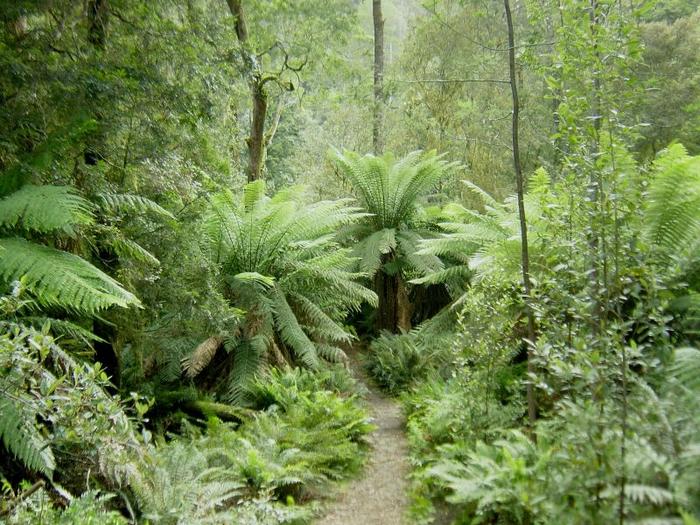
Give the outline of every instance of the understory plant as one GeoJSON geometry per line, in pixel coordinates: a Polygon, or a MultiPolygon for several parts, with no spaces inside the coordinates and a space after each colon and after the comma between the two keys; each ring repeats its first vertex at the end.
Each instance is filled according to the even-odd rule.
{"type": "Polygon", "coordinates": [[[0,404],[2,416],[0,420],[0,437],[5,448],[19,463],[3,462],[3,475],[10,476],[37,473],[51,480],[58,469],[57,479],[69,489],[83,490],[85,482],[115,488],[129,483],[139,476],[139,464],[145,452],[142,440],[120,400],[107,393],[108,378],[99,365],[91,365],[79,361],[59,347],[48,331],[48,324],[42,332],[17,324],[5,326],[5,331],[0,337],[0,404]]]}
{"type": "Polygon", "coordinates": [[[322,374],[316,379],[315,373],[295,370],[272,371],[249,386],[251,401],[263,409],[237,427],[211,418],[204,433],[190,426],[186,427],[183,437],[159,446],[142,484],[134,489],[146,516],[158,523],[307,523],[313,513],[314,505],[300,506],[321,495],[321,490],[332,480],[345,479],[362,465],[366,448],[365,437],[372,428],[366,411],[359,404],[356,395],[343,396],[322,387],[327,379],[322,374]]]}
{"type": "MultiPolygon", "coordinates": [[[[541,214],[530,222],[535,225],[533,277],[538,340],[533,352],[536,373],[524,375],[515,365],[521,353],[523,302],[516,290],[500,278],[516,259],[506,247],[516,239],[500,233],[489,242],[483,234],[476,253],[472,224],[482,224],[484,215],[461,232],[448,233],[443,247],[438,240],[424,243],[434,249],[462,250],[478,275],[461,301],[467,307],[459,326],[465,346],[462,362],[455,365],[456,379],[422,384],[407,398],[409,436],[416,464],[413,513],[428,522],[436,513],[435,502],[447,502],[459,522],[472,523],[696,523],[700,503],[696,486],[698,420],[695,408],[700,397],[692,372],[697,365],[697,349],[673,349],[696,340],[680,301],[690,305],[697,286],[695,268],[698,221],[699,164],[679,146],[673,146],[646,169],[639,168],[621,148],[614,146],[615,163],[603,157],[597,162],[611,194],[607,212],[576,206],[572,199],[578,187],[571,178],[549,183],[543,177],[530,191],[538,206],[529,210],[541,214]],[[529,381],[537,391],[538,419],[534,426],[523,428],[521,392],[529,381]],[[610,251],[599,259],[592,258],[590,220],[602,229],[593,247],[607,246],[610,251]],[[485,333],[489,335],[486,352],[478,350],[485,333]],[[505,389],[501,373],[513,371],[505,389]],[[642,190],[647,196],[644,207],[637,206],[642,190]],[[488,271],[479,270],[488,253],[488,271]],[[493,351],[501,340],[505,352],[493,351]]],[[[504,208],[499,222],[509,222],[504,208]]]]}
{"type": "Polygon", "coordinates": [[[446,177],[455,166],[443,160],[434,152],[413,152],[402,158],[397,158],[388,153],[382,156],[360,155],[347,151],[342,153],[334,152],[333,159],[343,177],[347,178],[363,209],[368,214],[346,233],[354,244],[353,255],[358,258],[359,270],[372,279],[372,286],[379,298],[376,328],[395,332],[400,328],[408,331],[411,327],[411,314],[408,296],[408,280],[441,269],[443,265],[440,259],[431,254],[420,253],[417,248],[422,239],[432,235],[431,221],[422,206],[422,202],[440,180],[446,177]]]}
{"type": "Polygon", "coordinates": [[[297,363],[312,369],[318,369],[323,361],[338,362],[346,358],[340,346],[350,342],[354,337],[342,324],[348,312],[359,309],[362,303],[376,304],[376,295],[357,281],[366,274],[353,271],[350,250],[340,246],[335,238],[338,229],[366,215],[346,199],[307,203],[300,188],[292,188],[267,198],[263,180],[246,185],[240,201],[227,191],[215,197],[203,225],[203,250],[217,268],[219,284],[230,304],[241,310],[241,318],[224,333],[214,335],[195,349],[183,362],[184,373],[191,378],[197,377],[211,364],[224,399],[239,401],[244,383],[253,377],[266,361],[275,364],[297,363]]]}

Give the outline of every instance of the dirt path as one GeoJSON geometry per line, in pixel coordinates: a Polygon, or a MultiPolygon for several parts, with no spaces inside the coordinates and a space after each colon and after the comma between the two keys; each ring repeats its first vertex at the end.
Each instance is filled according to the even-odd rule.
{"type": "Polygon", "coordinates": [[[356,355],[349,355],[354,376],[365,385],[369,392],[366,398],[371,408],[376,429],[370,436],[372,451],[363,477],[353,481],[344,487],[329,506],[325,515],[317,521],[317,525],[402,525],[406,523],[404,516],[408,505],[407,494],[408,459],[408,446],[404,432],[404,420],[399,404],[383,395],[365,376],[356,355]]]}

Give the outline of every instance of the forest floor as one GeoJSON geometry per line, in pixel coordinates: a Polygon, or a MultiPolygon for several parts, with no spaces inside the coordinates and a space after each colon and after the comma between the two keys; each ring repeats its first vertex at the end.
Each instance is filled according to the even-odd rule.
{"type": "Polygon", "coordinates": [[[351,369],[355,378],[367,388],[366,400],[370,407],[376,428],[369,438],[371,450],[367,466],[361,477],[350,482],[341,489],[333,502],[329,503],[324,516],[317,521],[317,525],[401,525],[406,523],[405,516],[408,505],[407,493],[409,468],[408,459],[408,445],[404,431],[404,418],[398,403],[382,394],[379,390],[366,376],[359,358],[359,349],[353,349],[349,354],[351,369]]]}

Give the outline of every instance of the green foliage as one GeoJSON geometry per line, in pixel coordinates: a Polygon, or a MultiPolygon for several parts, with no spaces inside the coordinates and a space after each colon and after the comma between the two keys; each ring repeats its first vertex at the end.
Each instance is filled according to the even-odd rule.
{"type": "Polygon", "coordinates": [[[415,333],[396,335],[384,332],[379,337],[373,340],[366,357],[366,367],[368,372],[381,388],[391,394],[396,395],[408,389],[414,382],[423,380],[431,374],[437,371],[450,357],[450,343],[445,339],[433,340],[429,343],[423,340],[415,333]]]}
{"type": "Polygon", "coordinates": [[[455,166],[443,160],[433,152],[426,153],[414,152],[399,160],[389,154],[379,157],[368,155],[363,156],[347,151],[343,153],[337,152],[332,156],[342,175],[348,179],[362,206],[370,215],[350,232],[358,241],[353,253],[359,258],[359,268],[371,277],[381,269],[384,273],[397,274],[397,269],[422,274],[442,268],[441,260],[431,255],[417,254],[417,243],[424,234],[422,230],[426,225],[420,206],[420,200],[433,189],[436,183],[448,175],[455,166]]]}
{"type": "Polygon", "coordinates": [[[104,309],[115,305],[125,307],[141,304],[135,296],[121,287],[119,283],[91,264],[80,257],[69,253],[33,243],[20,238],[0,238],[0,277],[9,282],[22,279],[40,304],[47,306],[56,306],[79,313],[93,315],[104,309]]]}
{"type": "Polygon", "coordinates": [[[90,203],[78,195],[72,187],[43,185],[44,186],[25,185],[15,192],[0,200],[0,225],[6,228],[31,232],[48,233],[58,231],[75,236],[76,232],[74,228],[78,226],[91,224],[93,220],[90,203]]]}
{"type": "Polygon", "coordinates": [[[251,386],[250,399],[257,406],[266,409],[236,429],[215,419],[210,420],[205,435],[189,428],[190,436],[160,445],[144,479],[144,484],[134,487],[146,515],[157,523],[205,522],[212,523],[265,523],[285,523],[308,520],[310,510],[288,502],[306,499],[313,489],[323,486],[330,480],[346,478],[361,466],[364,456],[364,437],[371,429],[367,414],[359,405],[356,397],[344,397],[323,388],[336,381],[330,373],[319,374],[299,369],[285,371],[272,371],[251,386]]]}
{"type": "MultiPolygon", "coordinates": [[[[440,213],[444,221],[437,224],[446,233],[435,238],[422,241],[419,253],[442,257],[455,262],[449,268],[412,281],[418,283],[447,283],[455,292],[463,290],[465,277],[474,274],[478,280],[488,276],[499,278],[509,282],[517,282],[520,278],[520,229],[517,212],[517,202],[515,196],[508,197],[503,204],[498,203],[486,192],[469,181],[464,181],[468,188],[479,198],[484,209],[482,213],[464,207],[455,203],[448,204],[440,213]],[[454,282],[461,277],[463,282],[454,282]]],[[[538,231],[543,225],[541,207],[545,200],[551,197],[549,175],[541,169],[536,171],[530,181],[529,190],[525,197],[526,216],[532,245],[530,251],[531,265],[544,264],[538,251],[540,238],[538,231]]]]}
{"type": "Polygon", "coordinates": [[[231,303],[245,310],[245,315],[229,342],[228,348],[233,360],[229,397],[234,400],[240,399],[242,384],[256,372],[267,355],[285,348],[299,362],[310,368],[319,368],[321,356],[332,360],[344,359],[344,355],[336,345],[349,342],[352,337],[340,324],[349,311],[358,310],[363,302],[376,303],[376,295],[356,282],[360,275],[349,271],[352,261],[347,250],[339,247],[334,235],[339,227],[350,223],[363,215],[356,208],[350,207],[348,200],[326,201],[310,204],[303,201],[299,192],[287,191],[270,198],[264,196],[264,184],[260,180],[244,187],[242,203],[237,203],[229,192],[216,197],[204,222],[204,247],[209,259],[218,267],[221,287],[231,303]]]}
{"type": "Polygon", "coordinates": [[[700,156],[690,158],[682,145],[676,144],[660,154],[654,163],[652,177],[649,185],[644,217],[646,236],[664,262],[668,262],[673,257],[690,257],[696,252],[700,238],[700,156]]]}
{"type": "Polygon", "coordinates": [[[52,505],[47,493],[43,490],[22,502],[18,508],[9,516],[8,524],[42,523],[48,525],[125,525],[129,522],[119,513],[109,509],[110,500],[114,499],[114,495],[101,495],[95,490],[87,491],[77,498],[71,499],[66,509],[60,509],[52,505]]]}
{"type": "Polygon", "coordinates": [[[6,324],[0,339],[0,403],[3,408],[0,420],[3,444],[15,457],[23,469],[40,472],[50,478],[55,476],[56,466],[61,465],[60,479],[63,484],[82,484],[87,477],[114,487],[129,482],[138,477],[139,462],[144,452],[142,444],[120,402],[105,392],[108,381],[106,375],[99,367],[80,363],[58,347],[50,335],[19,325],[6,324]],[[81,462],[72,460],[76,447],[81,451],[81,462]]]}
{"type": "MultiPolygon", "coordinates": [[[[81,314],[93,315],[113,305],[125,307],[140,304],[137,298],[125,289],[116,281],[82,258],[64,251],[30,241],[23,237],[8,237],[0,239],[0,277],[7,283],[20,280],[36,298],[37,302],[44,307],[58,307],[81,314]]],[[[93,224],[91,206],[71,188],[58,186],[38,186],[26,185],[0,201],[0,225],[11,233],[26,235],[33,233],[49,233],[60,232],[72,236],[76,235],[75,227],[93,224]]]]}
{"type": "Polygon", "coordinates": [[[30,470],[41,472],[46,476],[51,477],[56,466],[55,461],[50,445],[33,422],[31,411],[23,411],[22,406],[15,404],[11,398],[3,397],[0,401],[0,407],[2,415],[0,422],[0,437],[6,449],[30,470]]]}

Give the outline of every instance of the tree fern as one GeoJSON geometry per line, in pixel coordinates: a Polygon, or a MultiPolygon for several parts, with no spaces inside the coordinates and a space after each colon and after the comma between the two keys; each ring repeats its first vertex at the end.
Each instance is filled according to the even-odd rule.
{"type": "Polygon", "coordinates": [[[352,338],[339,324],[349,310],[356,309],[364,302],[376,302],[376,295],[358,282],[365,275],[352,271],[353,260],[348,250],[339,247],[336,236],[340,229],[366,216],[347,199],[309,204],[303,200],[303,192],[297,189],[281,192],[271,198],[264,195],[264,183],[259,181],[246,186],[239,200],[229,191],[211,197],[209,210],[202,222],[202,250],[218,268],[221,289],[231,304],[245,311],[240,325],[236,327],[237,342],[228,352],[228,376],[221,379],[227,390],[222,394],[231,399],[240,399],[243,384],[258,370],[266,357],[275,362],[287,358],[313,368],[319,367],[323,357],[319,349],[333,360],[340,356],[329,347],[352,338]]]}
{"type": "Polygon", "coordinates": [[[308,367],[313,368],[317,368],[319,364],[318,358],[315,347],[300,325],[296,316],[287,302],[286,298],[280,290],[276,289],[273,294],[272,301],[276,328],[285,344],[292,349],[299,359],[308,367]]]}
{"type": "Polygon", "coordinates": [[[380,157],[369,155],[362,156],[348,151],[342,153],[334,152],[333,158],[342,175],[348,179],[356,196],[369,216],[363,219],[360,225],[347,233],[354,245],[353,255],[358,258],[358,269],[375,277],[374,287],[379,296],[378,328],[396,330],[398,325],[408,321],[404,297],[406,293],[405,278],[419,277],[442,268],[442,262],[433,254],[418,253],[418,242],[430,232],[425,228],[426,222],[420,208],[420,200],[430,192],[438,181],[448,175],[455,165],[445,162],[433,152],[426,153],[414,152],[401,159],[396,159],[390,153],[380,157]]]}
{"type": "Polygon", "coordinates": [[[358,247],[355,252],[359,259],[360,270],[372,276],[379,270],[382,264],[382,256],[390,253],[397,248],[396,231],[392,228],[386,228],[374,232],[367,236],[358,247]]]}
{"type": "MultiPolygon", "coordinates": [[[[477,279],[490,275],[497,275],[501,279],[514,281],[520,279],[520,255],[519,226],[516,200],[511,197],[503,203],[498,203],[486,192],[468,181],[464,181],[468,188],[481,198],[484,208],[483,212],[468,209],[453,203],[443,208],[442,217],[447,220],[437,223],[443,231],[442,235],[421,242],[418,254],[438,256],[446,260],[452,261],[448,271],[437,270],[428,278],[414,280],[414,282],[427,282],[434,283],[461,275],[466,277],[475,275],[477,279]]],[[[531,180],[530,190],[525,197],[525,205],[533,230],[533,239],[537,239],[537,230],[541,223],[541,215],[539,203],[543,193],[548,191],[549,178],[543,170],[538,170],[531,180]]],[[[531,257],[535,267],[538,261],[537,245],[533,241],[531,257]]]]}
{"type": "Polygon", "coordinates": [[[674,255],[687,255],[691,244],[700,234],[700,157],[689,157],[682,145],[677,144],[670,147],[655,160],[653,176],[649,186],[647,205],[645,211],[645,233],[650,242],[655,245],[659,256],[666,259],[674,255]]]}
{"type": "Polygon", "coordinates": [[[241,402],[245,394],[245,390],[248,384],[255,376],[260,369],[268,349],[270,343],[265,336],[260,334],[254,336],[236,347],[233,351],[233,361],[230,375],[228,379],[229,383],[226,397],[228,401],[237,404],[241,402]]]}

